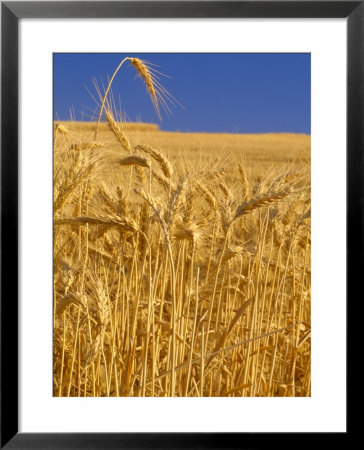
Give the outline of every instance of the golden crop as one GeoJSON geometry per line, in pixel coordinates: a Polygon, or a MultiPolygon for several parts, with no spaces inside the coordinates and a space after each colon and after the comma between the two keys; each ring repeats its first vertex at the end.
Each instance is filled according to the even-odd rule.
{"type": "Polygon", "coordinates": [[[62,122],[54,127],[54,396],[311,396],[310,309],[310,136],[288,134],[246,135],[161,132],[157,126],[119,123],[105,101],[105,123],[62,122]]]}

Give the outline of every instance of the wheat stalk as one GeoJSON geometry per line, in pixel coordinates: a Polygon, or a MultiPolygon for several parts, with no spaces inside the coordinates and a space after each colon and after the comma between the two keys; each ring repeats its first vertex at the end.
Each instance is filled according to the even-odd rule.
{"type": "Polygon", "coordinates": [[[106,118],[106,120],[110,130],[111,130],[114,135],[124,149],[125,150],[130,154],[131,152],[131,145],[129,140],[125,134],[120,128],[114,119],[112,114],[109,110],[105,112],[106,118]]]}
{"type": "Polygon", "coordinates": [[[169,111],[165,98],[172,102],[173,97],[161,85],[158,81],[158,77],[153,72],[153,70],[148,63],[138,58],[126,57],[120,62],[109,81],[103,97],[96,126],[94,139],[96,140],[100,121],[104,108],[107,96],[111,87],[113,81],[117,73],[125,62],[129,61],[144,81],[150,96],[152,102],[158,116],[160,119],[160,113],[159,102],[161,102],[165,110],[169,111]]]}
{"type": "Polygon", "coordinates": [[[137,155],[131,155],[118,161],[121,166],[136,166],[149,168],[150,164],[148,160],[137,155]]]}
{"type": "Polygon", "coordinates": [[[59,133],[63,135],[69,135],[70,133],[70,132],[67,127],[61,124],[58,124],[56,127],[56,133],[59,133]]]}
{"type": "Polygon", "coordinates": [[[166,157],[160,152],[156,150],[149,146],[139,145],[137,145],[135,149],[143,152],[151,156],[159,165],[162,171],[167,178],[171,179],[171,178],[173,174],[173,169],[172,165],[166,157]]]}
{"type": "Polygon", "coordinates": [[[292,193],[291,189],[290,190],[282,191],[274,194],[270,194],[259,197],[243,203],[239,205],[234,216],[233,221],[234,221],[240,217],[250,213],[263,206],[271,204],[282,200],[292,193]]]}

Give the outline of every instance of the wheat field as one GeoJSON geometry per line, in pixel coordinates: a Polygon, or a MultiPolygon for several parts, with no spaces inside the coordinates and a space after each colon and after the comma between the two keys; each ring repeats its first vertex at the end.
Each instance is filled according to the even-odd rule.
{"type": "MultiPolygon", "coordinates": [[[[54,339],[53,382],[54,396],[106,397],[111,396],[206,396],[305,397],[311,395],[310,206],[310,136],[289,134],[249,135],[163,132],[154,124],[120,123],[114,110],[108,88],[100,96],[98,122],[54,122],[54,339]]],[[[144,80],[158,113],[163,92],[142,60],[129,59],[144,80]]]]}

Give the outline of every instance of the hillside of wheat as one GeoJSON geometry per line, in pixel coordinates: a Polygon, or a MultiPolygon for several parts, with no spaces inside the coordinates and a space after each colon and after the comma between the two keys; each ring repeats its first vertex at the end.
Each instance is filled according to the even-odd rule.
{"type": "Polygon", "coordinates": [[[55,396],[257,396],[279,396],[302,397],[311,396],[310,207],[310,135],[268,134],[254,135],[164,132],[151,124],[121,124],[107,104],[104,109],[104,123],[54,122],[54,338],[53,383],[55,396]]]}

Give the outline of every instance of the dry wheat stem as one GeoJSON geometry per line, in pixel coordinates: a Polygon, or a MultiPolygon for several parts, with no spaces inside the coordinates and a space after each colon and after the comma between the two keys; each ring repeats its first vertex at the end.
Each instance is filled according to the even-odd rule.
{"type": "Polygon", "coordinates": [[[156,94],[155,83],[149,67],[145,63],[145,62],[137,58],[125,57],[120,63],[115,70],[112,76],[109,81],[102,100],[96,126],[94,138],[96,141],[99,126],[101,118],[105,104],[107,96],[111,87],[113,81],[117,73],[126,61],[130,61],[144,80],[152,100],[154,106],[157,112],[158,116],[160,115],[159,110],[158,102],[158,98],[156,94]]]}

